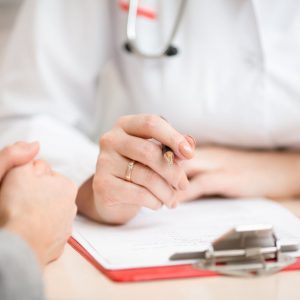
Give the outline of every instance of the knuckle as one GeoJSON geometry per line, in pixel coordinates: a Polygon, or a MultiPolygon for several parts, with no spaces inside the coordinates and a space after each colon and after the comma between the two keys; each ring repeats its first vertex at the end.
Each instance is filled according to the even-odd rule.
{"type": "Polygon", "coordinates": [[[75,203],[73,207],[73,212],[72,219],[74,219],[77,214],[78,211],[78,207],[75,203]]]}
{"type": "Polygon", "coordinates": [[[50,254],[47,259],[47,262],[51,262],[56,260],[63,254],[65,245],[67,241],[65,237],[64,239],[58,242],[55,247],[50,254]]]}
{"type": "Polygon", "coordinates": [[[150,133],[154,131],[156,127],[158,122],[159,122],[159,117],[155,115],[145,115],[144,118],[144,123],[143,125],[146,130],[150,133]]]}
{"type": "Polygon", "coordinates": [[[34,167],[37,169],[41,170],[44,174],[48,174],[51,173],[51,168],[50,164],[47,161],[39,159],[34,161],[34,167]]]}
{"type": "Polygon", "coordinates": [[[76,182],[70,181],[70,185],[73,192],[76,193],[78,192],[78,188],[77,184],[74,183],[76,182]]]}
{"type": "Polygon", "coordinates": [[[2,153],[4,157],[8,160],[12,160],[15,157],[16,153],[16,147],[13,145],[9,145],[11,146],[5,146],[7,147],[3,148],[2,153]]]}
{"type": "Polygon", "coordinates": [[[176,195],[176,194],[173,188],[172,187],[168,187],[170,188],[166,189],[166,200],[167,202],[171,202],[175,199],[176,195]]]}
{"type": "Polygon", "coordinates": [[[47,262],[48,263],[54,261],[55,261],[63,254],[63,250],[61,249],[55,249],[57,250],[53,253],[50,254],[52,255],[48,257],[47,262]]]}
{"type": "Polygon", "coordinates": [[[160,209],[162,206],[162,205],[159,201],[155,201],[153,204],[153,205],[152,209],[156,211],[160,209]]]}
{"type": "Polygon", "coordinates": [[[55,259],[57,259],[64,253],[65,245],[69,238],[68,238],[64,240],[60,246],[60,247],[57,252],[56,255],[55,259]]]}
{"type": "Polygon", "coordinates": [[[69,188],[71,196],[71,198],[73,201],[76,197],[78,192],[78,187],[74,182],[70,181],[69,184],[69,188]]]}
{"type": "Polygon", "coordinates": [[[73,226],[69,225],[66,230],[65,235],[64,243],[66,243],[68,241],[72,234],[72,227],[73,226]]]}
{"type": "Polygon", "coordinates": [[[99,141],[100,147],[103,148],[107,148],[111,147],[114,143],[114,134],[113,136],[112,132],[108,132],[101,136],[101,137],[99,141]]]}
{"type": "Polygon", "coordinates": [[[181,171],[172,171],[169,176],[170,183],[175,187],[178,187],[179,183],[183,177],[183,175],[181,171]]]}
{"type": "Polygon", "coordinates": [[[146,140],[147,141],[144,141],[140,149],[141,153],[140,152],[141,157],[145,157],[143,158],[147,161],[145,162],[150,162],[152,161],[154,157],[154,154],[157,150],[157,146],[156,148],[155,144],[150,141],[146,140]]]}

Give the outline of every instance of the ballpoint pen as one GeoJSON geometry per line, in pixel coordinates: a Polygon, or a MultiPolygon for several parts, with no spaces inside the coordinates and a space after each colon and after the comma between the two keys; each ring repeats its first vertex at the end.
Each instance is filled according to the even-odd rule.
{"type": "Polygon", "coordinates": [[[174,162],[174,154],[173,150],[169,147],[163,144],[162,145],[162,153],[167,162],[168,162],[169,166],[172,166],[174,162]]]}
{"type": "MultiPolygon", "coordinates": [[[[169,166],[172,166],[174,163],[174,153],[173,151],[169,146],[162,144],[162,152],[163,156],[166,160],[168,162],[169,166]]],[[[161,118],[167,122],[167,121],[164,117],[160,116],[161,118]]]]}

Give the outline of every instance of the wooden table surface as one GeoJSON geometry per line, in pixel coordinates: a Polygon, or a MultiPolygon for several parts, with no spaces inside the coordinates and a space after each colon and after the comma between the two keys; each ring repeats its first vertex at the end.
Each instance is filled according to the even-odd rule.
{"type": "MultiPolygon", "coordinates": [[[[282,272],[278,274],[261,278],[244,278],[218,277],[168,280],[137,283],[115,283],[111,281],[91,265],[72,248],[68,244],[63,254],[58,260],[47,266],[44,273],[46,294],[46,299],[51,300],[81,299],[85,300],[102,299],[143,300],[178,299],[227,300],[241,299],[246,300],[273,299],[291,300],[295,299],[300,300],[300,271],[282,272]]],[[[285,206],[300,217],[300,201],[296,200],[280,201],[285,206]]]]}

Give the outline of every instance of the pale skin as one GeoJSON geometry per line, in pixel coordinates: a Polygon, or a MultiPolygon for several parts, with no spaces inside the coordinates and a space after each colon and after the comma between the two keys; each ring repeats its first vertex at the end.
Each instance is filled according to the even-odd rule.
{"type": "Polygon", "coordinates": [[[47,162],[33,159],[40,149],[38,144],[17,143],[0,151],[0,174],[1,178],[0,201],[1,227],[18,235],[27,242],[34,252],[42,267],[59,257],[62,252],[67,241],[71,234],[72,222],[77,212],[77,208],[75,202],[77,191],[76,185],[68,179],[53,171],[47,162]]]}
{"type": "Polygon", "coordinates": [[[298,152],[282,151],[268,151],[248,150],[211,146],[199,147],[196,151],[194,159],[184,163],[184,168],[190,180],[190,185],[187,190],[177,195],[179,202],[193,200],[202,197],[217,195],[228,197],[265,197],[273,199],[281,199],[294,198],[300,195],[300,156],[298,152]]]}
{"type": "Polygon", "coordinates": [[[100,149],[95,175],[89,179],[80,187],[77,199],[78,208],[80,212],[97,221],[112,224],[121,224],[125,223],[134,217],[143,206],[155,210],[164,205],[169,208],[174,208],[181,202],[192,200],[202,197],[217,195],[228,197],[253,197],[258,196],[274,198],[294,197],[300,194],[300,155],[296,152],[262,151],[234,149],[215,146],[203,146],[196,148],[193,138],[181,134],[164,120],[157,116],[144,114],[127,116],[120,118],[113,128],[100,139],[100,149]],[[169,166],[162,156],[160,144],[148,139],[153,139],[172,148],[176,155],[174,166],[169,166]],[[126,168],[130,160],[136,161],[132,174],[132,182],[124,180],[126,168]]]}

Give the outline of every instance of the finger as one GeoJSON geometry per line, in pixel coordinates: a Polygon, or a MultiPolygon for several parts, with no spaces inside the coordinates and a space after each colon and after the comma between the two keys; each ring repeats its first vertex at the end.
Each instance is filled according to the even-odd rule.
{"type": "MultiPolygon", "coordinates": [[[[138,185],[142,186],[145,188],[155,196],[164,204],[169,208],[173,207],[175,192],[173,188],[159,175],[151,169],[144,165],[136,162],[132,170],[131,175],[131,182],[138,185]]],[[[111,173],[119,178],[124,180],[124,178],[128,164],[128,160],[123,157],[119,156],[119,160],[117,164],[118,167],[111,171],[111,173]],[[124,166],[124,168],[120,168],[120,166],[124,166]]]]}
{"type": "Polygon", "coordinates": [[[116,143],[115,148],[116,151],[123,156],[147,166],[163,178],[172,186],[177,189],[185,189],[189,186],[189,182],[185,173],[182,168],[176,162],[170,167],[163,157],[161,147],[157,144],[152,141],[129,135],[123,132],[119,132],[118,137],[119,143],[116,143]]]}
{"type": "Polygon", "coordinates": [[[39,145],[37,142],[29,143],[22,142],[18,142],[13,145],[5,147],[5,148],[0,151],[0,181],[2,178],[11,168],[25,164],[32,160],[37,154],[39,150],[39,145]]]}
{"type": "Polygon", "coordinates": [[[37,160],[33,162],[34,171],[36,175],[53,175],[53,172],[50,166],[46,161],[42,160],[37,160]]]}
{"type": "Polygon", "coordinates": [[[184,202],[197,199],[198,198],[208,196],[237,196],[233,189],[233,178],[228,174],[222,171],[215,172],[211,172],[200,174],[194,177],[190,181],[190,186],[188,190],[183,192],[179,192],[176,197],[178,202],[184,202]]]}
{"type": "Polygon", "coordinates": [[[223,173],[224,172],[209,172],[203,174],[198,177],[197,182],[195,182],[195,185],[198,184],[201,191],[202,196],[222,195],[225,193],[227,180],[223,173]]]}
{"type": "Polygon", "coordinates": [[[197,177],[193,177],[190,181],[190,185],[188,189],[184,191],[178,191],[176,194],[176,201],[177,205],[179,203],[186,202],[198,199],[202,197],[203,197],[204,194],[202,189],[199,183],[199,176],[197,177]]]}
{"type": "Polygon", "coordinates": [[[96,190],[101,197],[101,201],[108,206],[113,206],[123,204],[135,205],[149,208],[153,210],[157,210],[162,206],[162,202],[145,188],[130,182],[128,182],[113,176],[100,177],[98,173],[94,180],[96,184],[94,185],[96,190]]]}
{"type": "Polygon", "coordinates": [[[152,138],[170,147],[179,158],[184,159],[190,159],[193,157],[194,153],[193,149],[190,144],[185,137],[173,128],[170,124],[160,117],[156,115],[151,115],[141,114],[139,115],[132,115],[123,117],[119,119],[119,124],[124,131],[130,135],[132,135],[146,139],[150,139],[152,138]]]}
{"type": "Polygon", "coordinates": [[[193,151],[194,152],[196,148],[197,143],[196,142],[195,138],[194,138],[190,135],[185,135],[185,139],[187,140],[191,147],[193,151]]]}
{"type": "Polygon", "coordinates": [[[197,173],[202,172],[207,172],[207,173],[219,171],[230,162],[230,158],[228,156],[228,151],[218,147],[201,147],[196,150],[194,159],[182,161],[181,166],[184,170],[187,173],[188,177],[194,177],[197,173]]]}

